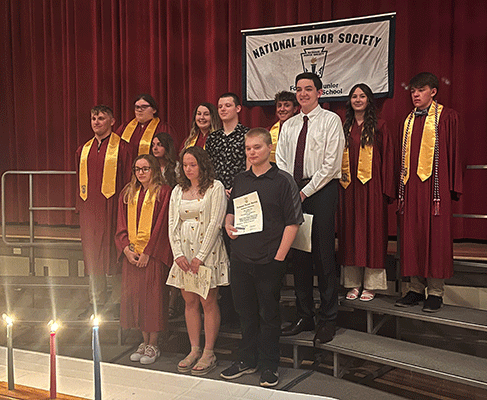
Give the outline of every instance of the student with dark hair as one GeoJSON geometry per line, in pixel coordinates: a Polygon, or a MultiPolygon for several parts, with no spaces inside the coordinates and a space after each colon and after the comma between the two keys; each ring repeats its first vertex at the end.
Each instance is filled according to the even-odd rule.
{"type": "Polygon", "coordinates": [[[269,161],[272,145],[270,133],[265,128],[253,128],[247,133],[245,142],[247,158],[251,166],[248,170],[236,176],[232,192],[225,226],[228,236],[232,239],[231,268],[232,291],[235,305],[240,318],[242,333],[239,360],[220,374],[224,379],[234,379],[261,369],[260,385],[266,387],[275,387],[279,381],[278,368],[280,356],[279,349],[279,339],[281,331],[281,322],[279,308],[280,291],[285,271],[285,259],[299,227],[303,220],[298,189],[291,175],[279,169],[269,161]],[[234,200],[256,192],[261,206],[263,224],[262,231],[236,236],[234,200]]]}
{"type": "Polygon", "coordinates": [[[173,130],[168,124],[161,121],[159,117],[159,110],[158,105],[154,98],[148,94],[140,94],[135,98],[134,103],[135,118],[125,123],[118,128],[116,133],[129,143],[132,150],[132,157],[134,158],[142,154],[149,154],[153,136],[157,132],[167,132],[172,135],[174,134],[173,130]]]}
{"type": "Polygon", "coordinates": [[[171,196],[169,220],[169,234],[174,261],[166,284],[179,288],[185,301],[185,315],[188,334],[191,345],[191,351],[178,365],[178,372],[190,372],[194,375],[204,375],[216,368],[217,362],[213,349],[220,328],[220,312],[217,300],[219,287],[229,285],[229,262],[222,238],[222,229],[227,203],[222,183],[215,179],[213,167],[205,150],[195,145],[183,150],[179,175],[179,182],[171,196]],[[187,290],[184,281],[184,275],[197,274],[201,265],[211,269],[211,280],[209,292],[206,298],[187,290]],[[203,308],[204,316],[205,345],[203,351],[200,346],[201,320],[200,306],[203,308]]]}
{"type": "Polygon", "coordinates": [[[168,211],[171,187],[167,185],[161,173],[158,161],[151,155],[140,155],[134,160],[132,178],[120,195],[117,230],[115,238],[122,266],[122,281],[121,326],[126,329],[137,328],[142,331],[143,341],[135,352],[130,356],[130,360],[144,364],[153,364],[161,354],[157,344],[159,333],[165,329],[167,321],[168,289],[164,283],[167,277],[172,258],[168,235],[168,211]]]}
{"type": "Polygon", "coordinates": [[[279,168],[293,175],[300,190],[303,212],[313,214],[312,237],[312,253],[297,250],[293,252],[294,277],[297,311],[297,320],[283,330],[282,335],[294,335],[304,331],[314,330],[313,269],[314,264],[318,278],[321,303],[317,318],[318,326],[314,341],[327,342],[332,340],[335,334],[338,305],[338,283],[335,259],[335,215],[338,199],[338,182],[341,177],[342,156],[345,142],[340,118],[334,113],[319,106],[319,99],[322,94],[322,84],[320,78],[312,73],[302,73],[296,76],[296,96],[301,108],[301,112],[286,122],[281,132],[276,152],[276,161],[279,168]]]}
{"type": "Polygon", "coordinates": [[[299,108],[299,104],[294,93],[286,91],[282,91],[275,94],[276,117],[278,117],[278,121],[274,125],[268,129],[271,135],[273,148],[271,153],[270,160],[271,162],[275,162],[275,152],[277,145],[278,140],[283,124],[289,119],[295,115],[299,108]]]}
{"type": "Polygon", "coordinates": [[[150,153],[152,155],[158,160],[163,178],[166,184],[173,188],[176,184],[176,168],[177,164],[176,157],[176,152],[174,146],[174,142],[172,138],[168,133],[161,132],[155,134],[153,138],[150,153]]]}
{"type": "Polygon", "coordinates": [[[413,77],[409,84],[414,109],[410,112],[404,123],[401,151],[401,170],[399,178],[399,195],[401,266],[403,276],[411,277],[407,294],[396,302],[396,306],[409,307],[424,301],[423,312],[438,312],[443,304],[444,280],[453,276],[452,215],[452,200],[458,200],[462,192],[462,169],[458,123],[458,114],[453,110],[443,106],[436,99],[439,87],[438,78],[433,74],[426,71],[413,77]]]}
{"type": "MultiPolygon", "coordinates": [[[[245,134],[250,129],[239,123],[239,114],[241,110],[240,99],[236,94],[228,92],[220,96],[218,103],[218,112],[223,124],[222,128],[211,133],[206,143],[205,149],[206,149],[215,169],[216,178],[223,183],[227,197],[228,199],[232,189],[235,176],[246,169],[245,140],[245,134]]],[[[233,301],[231,293],[231,285],[221,289],[220,305],[222,317],[222,325],[232,325],[238,322],[238,318],[233,305],[233,301]]],[[[230,253],[230,245],[228,236],[224,234],[225,243],[228,253],[230,253]]]]}
{"type": "Polygon", "coordinates": [[[342,176],[339,191],[339,204],[337,218],[339,248],[338,253],[339,262],[343,267],[342,275],[344,287],[350,289],[345,298],[349,300],[371,301],[375,295],[374,290],[387,290],[387,279],[385,265],[388,237],[387,206],[395,197],[394,172],[394,146],[385,122],[378,119],[372,91],[366,84],[360,83],[353,86],[350,91],[346,105],[346,116],[344,124],[345,144],[342,165],[342,176]]]}

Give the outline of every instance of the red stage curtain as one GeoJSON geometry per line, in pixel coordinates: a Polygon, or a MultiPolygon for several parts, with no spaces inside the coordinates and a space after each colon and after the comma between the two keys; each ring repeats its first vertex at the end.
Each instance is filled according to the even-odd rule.
{"type": "MultiPolygon", "coordinates": [[[[382,116],[396,133],[412,105],[405,86],[412,75],[425,70],[434,72],[440,79],[439,101],[460,112],[466,164],[487,164],[486,120],[487,116],[483,94],[486,83],[487,3],[482,0],[463,2],[450,0],[410,1],[296,0],[147,0],[135,2],[130,0],[0,0],[1,52],[0,77],[2,140],[5,155],[1,159],[0,172],[7,170],[74,170],[74,151],[92,136],[89,120],[89,110],[94,104],[104,103],[113,106],[118,124],[133,117],[132,100],[137,93],[149,92],[159,101],[161,118],[176,128],[178,145],[188,133],[192,108],[200,101],[216,102],[219,94],[228,91],[241,92],[241,29],[296,24],[393,12],[397,12],[394,98],[381,101],[382,116]]],[[[73,177],[50,179],[36,179],[34,201],[36,205],[73,205],[76,183],[73,177]]],[[[486,214],[487,171],[466,171],[463,200],[454,208],[456,213],[486,214]]],[[[9,178],[6,187],[8,202],[7,221],[22,222],[27,220],[26,178],[9,178]]],[[[268,126],[275,120],[273,107],[243,108],[240,119],[247,126],[268,126]]],[[[455,220],[455,237],[487,239],[486,221],[455,220]]],[[[36,213],[36,221],[45,224],[76,224],[77,220],[73,213],[36,213]]],[[[343,115],[343,104],[332,104],[331,108],[343,115]]],[[[395,218],[390,218],[391,235],[395,232],[395,218]]]]}

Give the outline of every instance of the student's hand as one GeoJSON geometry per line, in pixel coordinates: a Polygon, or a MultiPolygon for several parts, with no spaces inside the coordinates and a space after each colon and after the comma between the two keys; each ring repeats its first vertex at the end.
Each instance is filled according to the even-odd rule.
{"type": "Polygon", "coordinates": [[[129,263],[135,265],[137,264],[139,257],[139,255],[131,250],[129,247],[130,246],[126,246],[123,251],[129,263]]]}
{"type": "Polygon", "coordinates": [[[237,232],[237,230],[234,226],[230,224],[226,224],[225,227],[226,232],[230,239],[235,239],[238,237],[232,233],[234,232],[237,232]]]}
{"type": "Polygon", "coordinates": [[[201,260],[200,260],[196,258],[193,258],[190,265],[190,271],[195,274],[197,274],[199,270],[199,266],[204,264],[203,263],[201,260]]]}
{"type": "Polygon", "coordinates": [[[149,259],[149,255],[142,253],[139,257],[138,261],[137,262],[136,266],[140,268],[144,268],[147,266],[149,259]]]}
{"type": "Polygon", "coordinates": [[[301,190],[300,192],[301,202],[305,202],[304,201],[307,197],[301,190]]]}
{"type": "Polygon", "coordinates": [[[229,200],[231,193],[233,188],[229,188],[231,189],[225,189],[225,193],[226,193],[227,200],[229,200]]]}
{"type": "Polygon", "coordinates": [[[190,268],[190,265],[188,261],[185,256],[181,256],[177,258],[176,257],[175,261],[177,264],[184,272],[188,272],[190,268]]]}

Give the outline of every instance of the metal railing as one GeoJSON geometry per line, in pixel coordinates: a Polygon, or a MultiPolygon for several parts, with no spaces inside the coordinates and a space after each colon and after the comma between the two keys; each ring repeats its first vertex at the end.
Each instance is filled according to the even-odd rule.
{"type": "MultiPolygon", "coordinates": [[[[460,218],[464,218],[483,219],[487,219],[487,215],[485,214],[453,214],[453,217],[460,218]]],[[[487,170],[487,165],[469,165],[465,168],[467,169],[472,170],[487,170]]]]}
{"type": "Polygon", "coordinates": [[[35,242],[34,237],[34,211],[74,211],[76,207],[38,207],[34,206],[33,193],[33,175],[75,175],[76,171],[7,171],[2,175],[1,184],[1,205],[2,227],[2,240],[7,246],[16,247],[25,247],[29,248],[29,270],[30,275],[35,275],[35,271],[34,248],[59,248],[80,249],[79,243],[66,242],[62,241],[50,242],[35,242]],[[29,219],[29,242],[12,242],[7,240],[6,229],[5,200],[5,180],[8,175],[28,175],[29,219]]]}

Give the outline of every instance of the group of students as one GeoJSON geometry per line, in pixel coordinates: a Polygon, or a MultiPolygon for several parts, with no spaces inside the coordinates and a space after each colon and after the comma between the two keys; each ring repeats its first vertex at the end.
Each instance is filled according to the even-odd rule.
{"type": "Polygon", "coordinates": [[[194,111],[190,135],[183,144],[178,162],[169,126],[162,127],[155,99],[143,94],[135,100],[135,118],[112,133],[113,111],[104,105],[91,109],[93,138],[76,151],[79,183],[78,205],[86,273],[90,276],[90,307],[79,316],[83,318],[105,306],[105,311],[120,308],[121,327],[141,329],[144,341],[129,358],[147,365],[159,357],[158,333],[165,329],[167,320],[168,285],[180,289],[185,302],[185,318],[192,351],[178,364],[178,370],[204,376],[218,365],[213,349],[225,307],[236,308],[242,334],[238,360],[220,373],[224,379],[234,379],[261,369],[260,385],[270,388],[278,384],[279,337],[316,329],[314,342],[329,342],[335,335],[338,304],[338,281],[335,257],[335,214],[338,207],[339,264],[343,266],[343,278],[348,300],[372,301],[376,291],[388,288],[384,266],[387,247],[387,205],[398,198],[400,220],[401,260],[404,275],[412,278],[409,292],[395,304],[406,307],[425,301],[423,311],[438,312],[442,303],[444,279],[452,276],[451,203],[461,192],[462,176],[457,134],[457,113],[436,103],[438,80],[432,73],[420,73],[410,81],[414,110],[406,120],[400,150],[384,124],[377,116],[372,92],[366,84],[356,84],[350,92],[344,125],[338,115],[319,106],[323,82],[312,72],[296,76],[296,94],[282,91],[276,95],[277,123],[269,129],[244,127],[239,121],[240,99],[233,93],[225,93],[218,99],[218,108],[209,103],[200,103],[194,111]],[[296,293],[297,319],[281,330],[279,300],[287,256],[305,212],[313,215],[311,253],[293,249],[294,284],[296,293]],[[264,223],[261,231],[245,235],[236,235],[234,200],[257,193],[264,223]],[[197,274],[201,266],[211,269],[211,284],[206,298],[184,289],[188,274],[197,274]],[[313,274],[318,275],[321,304],[316,316],[313,297],[313,274]],[[113,274],[111,299],[106,298],[106,274],[113,274]],[[201,307],[204,313],[205,344],[200,346],[201,307]]]}

